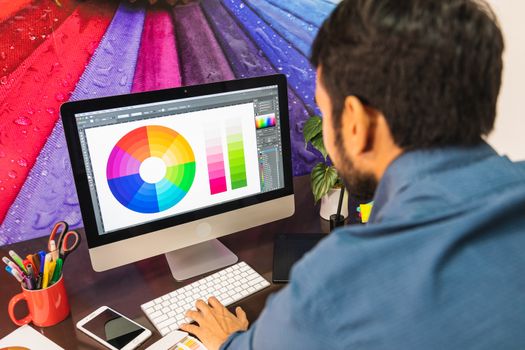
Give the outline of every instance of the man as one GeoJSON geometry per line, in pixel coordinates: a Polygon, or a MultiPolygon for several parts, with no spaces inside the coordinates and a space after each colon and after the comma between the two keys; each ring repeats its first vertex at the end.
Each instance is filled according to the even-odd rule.
{"type": "Polygon", "coordinates": [[[186,325],[181,328],[195,334],[211,349],[525,349],[525,167],[498,155],[483,139],[493,128],[501,79],[503,39],[493,14],[485,2],[469,0],[347,0],[340,3],[321,29],[313,45],[312,62],[318,69],[316,98],[323,115],[324,142],[332,160],[351,191],[360,193],[378,184],[372,216],[367,226],[341,228],[333,233],[294,266],[288,286],[270,298],[258,320],[249,329],[245,313],[238,307],[234,316],[214,299],[196,302],[196,310],[187,313],[198,325],[186,325]]]}

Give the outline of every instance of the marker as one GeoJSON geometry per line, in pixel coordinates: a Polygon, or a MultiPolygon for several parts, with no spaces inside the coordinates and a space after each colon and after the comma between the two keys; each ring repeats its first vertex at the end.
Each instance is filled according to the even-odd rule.
{"type": "Polygon", "coordinates": [[[47,288],[49,281],[49,276],[51,261],[52,258],[51,253],[47,253],[49,254],[46,254],[45,259],[43,271],[42,288],[43,289],[47,288]]]}
{"type": "Polygon", "coordinates": [[[27,273],[27,271],[24,265],[22,260],[18,254],[12,250],[11,251],[10,249],[9,254],[18,266],[26,273],[27,273]]]}
{"type": "Polygon", "coordinates": [[[26,289],[30,290],[34,289],[33,281],[29,277],[25,277],[23,281],[26,287],[26,289]]]}
{"type": "Polygon", "coordinates": [[[28,264],[32,264],[31,263],[28,259],[24,259],[23,262],[23,264],[26,270],[26,274],[28,274],[28,270],[27,268],[28,264]]]}
{"type": "Polygon", "coordinates": [[[43,251],[39,251],[38,254],[40,258],[40,267],[39,271],[41,275],[42,274],[44,269],[45,259],[46,253],[43,251]]]}
{"type": "Polygon", "coordinates": [[[48,286],[50,286],[52,281],[52,277],[53,277],[56,264],[56,261],[51,260],[49,268],[48,282],[48,286]]]}
{"type": "Polygon", "coordinates": [[[36,274],[37,276],[40,272],[40,256],[37,254],[33,254],[32,256],[34,264],[33,263],[34,269],[35,276],[36,274]]]}
{"type": "MultiPolygon", "coordinates": [[[[16,280],[21,283],[23,282],[23,278],[18,272],[18,271],[11,269],[10,274],[15,277],[16,280]]],[[[6,267],[6,271],[10,272],[7,269],[6,267]]]]}
{"type": "Polygon", "coordinates": [[[52,239],[49,243],[49,251],[52,255],[52,260],[55,261],[58,257],[59,252],[58,252],[55,241],[53,240],[52,239]]]}
{"type": "Polygon", "coordinates": [[[3,257],[2,260],[4,263],[12,269],[20,273],[21,274],[23,274],[22,270],[12,261],[7,258],[8,257],[3,257]]]}
{"type": "Polygon", "coordinates": [[[36,280],[34,273],[33,265],[30,262],[27,266],[28,272],[28,276],[32,283],[32,287],[34,288],[36,280]]]}
{"type": "Polygon", "coordinates": [[[62,258],[58,258],[56,262],[55,271],[54,269],[53,277],[51,281],[51,285],[52,284],[56,283],[59,279],[61,275],[62,272],[63,262],[62,258]]]}

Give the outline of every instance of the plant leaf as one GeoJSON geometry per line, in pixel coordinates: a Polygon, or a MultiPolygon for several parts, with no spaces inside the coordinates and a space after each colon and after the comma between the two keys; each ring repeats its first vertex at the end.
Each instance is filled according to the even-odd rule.
{"type": "Polygon", "coordinates": [[[304,125],[303,129],[303,133],[305,142],[305,145],[317,136],[321,134],[322,132],[322,119],[318,116],[313,116],[308,119],[304,125]]]}
{"type": "Polygon", "coordinates": [[[323,138],[322,134],[317,135],[319,136],[314,137],[311,141],[312,146],[322,154],[326,162],[327,157],[327,153],[326,149],[324,145],[323,138]]]}
{"type": "Polygon", "coordinates": [[[319,163],[312,169],[311,178],[311,184],[315,202],[318,202],[324,195],[328,193],[331,188],[335,185],[338,179],[338,174],[334,167],[327,165],[323,163],[319,163]]]}

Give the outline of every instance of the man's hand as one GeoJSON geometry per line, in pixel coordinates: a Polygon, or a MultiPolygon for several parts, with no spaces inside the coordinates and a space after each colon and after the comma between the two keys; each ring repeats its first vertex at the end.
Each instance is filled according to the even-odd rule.
{"type": "Polygon", "coordinates": [[[201,300],[197,300],[196,305],[197,311],[191,310],[186,313],[186,317],[193,319],[199,325],[187,324],[181,326],[182,330],[193,334],[198,337],[208,350],[218,350],[231,334],[238,331],[244,331],[248,329],[249,322],[244,311],[239,307],[235,308],[236,315],[233,314],[222,305],[215,297],[208,298],[208,304],[201,300]]]}

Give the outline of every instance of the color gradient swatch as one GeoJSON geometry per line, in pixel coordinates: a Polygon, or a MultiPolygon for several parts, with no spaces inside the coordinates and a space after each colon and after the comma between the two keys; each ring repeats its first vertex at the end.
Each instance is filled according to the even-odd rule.
{"type": "Polygon", "coordinates": [[[117,142],[110,155],[107,164],[106,175],[111,192],[120,203],[132,211],[143,213],[155,213],[164,211],[172,207],[182,200],[191,187],[195,177],[196,168],[195,157],[192,149],[184,137],[172,129],[161,126],[144,126],[136,129],[128,133],[117,142]],[[160,180],[153,183],[144,177],[144,172],[150,169],[144,169],[143,165],[147,165],[152,158],[158,160],[162,160],[164,166],[161,170],[163,174],[157,174],[160,180]]]}
{"type": "Polygon", "coordinates": [[[217,129],[213,129],[207,130],[206,143],[206,148],[208,171],[210,191],[212,195],[227,191],[227,187],[224,161],[224,157],[221,137],[217,129]]]}
{"type": "Polygon", "coordinates": [[[256,128],[258,129],[262,129],[276,126],[276,119],[275,114],[271,114],[269,115],[257,116],[256,119],[256,128]]]}
{"type": "Polygon", "coordinates": [[[242,125],[237,121],[231,120],[228,124],[226,129],[227,133],[227,141],[231,186],[233,190],[247,186],[247,181],[245,160],[243,136],[242,131],[242,125]]]}

